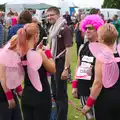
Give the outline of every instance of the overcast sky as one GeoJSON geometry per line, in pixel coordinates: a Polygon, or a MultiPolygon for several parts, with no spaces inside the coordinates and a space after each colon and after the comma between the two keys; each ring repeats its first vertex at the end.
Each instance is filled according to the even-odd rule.
{"type": "Polygon", "coordinates": [[[31,2],[37,1],[40,2],[44,2],[50,4],[56,5],[65,4],[71,5],[72,3],[79,6],[80,7],[98,7],[99,8],[103,2],[103,0],[15,0],[17,1],[13,0],[0,0],[0,4],[10,2],[10,1],[14,1],[14,4],[16,2],[20,2],[25,1],[23,2],[27,1],[25,2],[30,1],[28,2],[32,1],[31,2]]]}

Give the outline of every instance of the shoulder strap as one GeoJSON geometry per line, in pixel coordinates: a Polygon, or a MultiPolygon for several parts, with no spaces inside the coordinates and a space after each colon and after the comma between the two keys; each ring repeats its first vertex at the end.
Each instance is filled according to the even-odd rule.
{"type": "Polygon", "coordinates": [[[87,44],[88,46],[88,42],[84,43],[86,44],[82,44],[79,48],[79,52],[77,53],[81,56],[82,51],[83,51],[86,46],[87,44]]]}
{"type": "Polygon", "coordinates": [[[80,55],[81,51],[84,46],[84,44],[82,44],[79,48],[78,54],[80,55]]]}

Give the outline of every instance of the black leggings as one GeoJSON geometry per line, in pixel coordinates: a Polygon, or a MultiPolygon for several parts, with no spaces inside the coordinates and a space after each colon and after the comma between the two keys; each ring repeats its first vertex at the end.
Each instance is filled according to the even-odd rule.
{"type": "Polygon", "coordinates": [[[15,97],[16,103],[16,107],[12,109],[8,109],[8,103],[6,102],[0,102],[0,120],[22,120],[22,117],[20,107],[18,101],[17,97],[16,99],[15,97]]]}
{"type": "Polygon", "coordinates": [[[33,107],[23,104],[22,107],[23,114],[24,120],[50,120],[51,110],[52,109],[48,106],[47,108],[47,105],[43,105],[38,107],[33,107]]]}
{"type": "Polygon", "coordinates": [[[100,95],[97,100],[95,106],[95,114],[96,120],[120,120],[120,104],[119,89],[118,91],[114,92],[116,91],[105,92],[100,95]]]}

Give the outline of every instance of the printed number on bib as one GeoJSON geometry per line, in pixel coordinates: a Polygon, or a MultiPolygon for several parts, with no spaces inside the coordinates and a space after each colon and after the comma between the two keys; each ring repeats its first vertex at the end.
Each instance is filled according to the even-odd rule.
{"type": "Polygon", "coordinates": [[[92,75],[91,71],[92,73],[91,69],[92,65],[89,63],[82,62],[81,65],[82,66],[79,66],[76,73],[76,77],[74,78],[78,79],[89,80],[91,80],[91,73],[92,75]]]}

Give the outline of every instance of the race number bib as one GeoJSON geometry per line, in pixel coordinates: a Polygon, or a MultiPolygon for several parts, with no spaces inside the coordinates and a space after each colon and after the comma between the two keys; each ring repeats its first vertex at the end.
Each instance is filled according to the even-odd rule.
{"type": "Polygon", "coordinates": [[[84,55],[82,59],[82,61],[84,61],[88,63],[93,63],[94,59],[94,57],[92,57],[84,55]]]}
{"type": "Polygon", "coordinates": [[[94,59],[94,57],[86,56],[87,55],[83,56],[82,61],[84,62],[81,62],[81,66],[79,66],[76,73],[76,77],[74,78],[78,79],[89,80],[91,80],[92,72],[92,67],[94,67],[90,64],[93,63],[94,59]]]}
{"type": "Polygon", "coordinates": [[[92,65],[89,63],[82,62],[81,66],[79,66],[76,73],[76,77],[74,78],[78,79],[91,80],[92,69],[92,65]]]}

